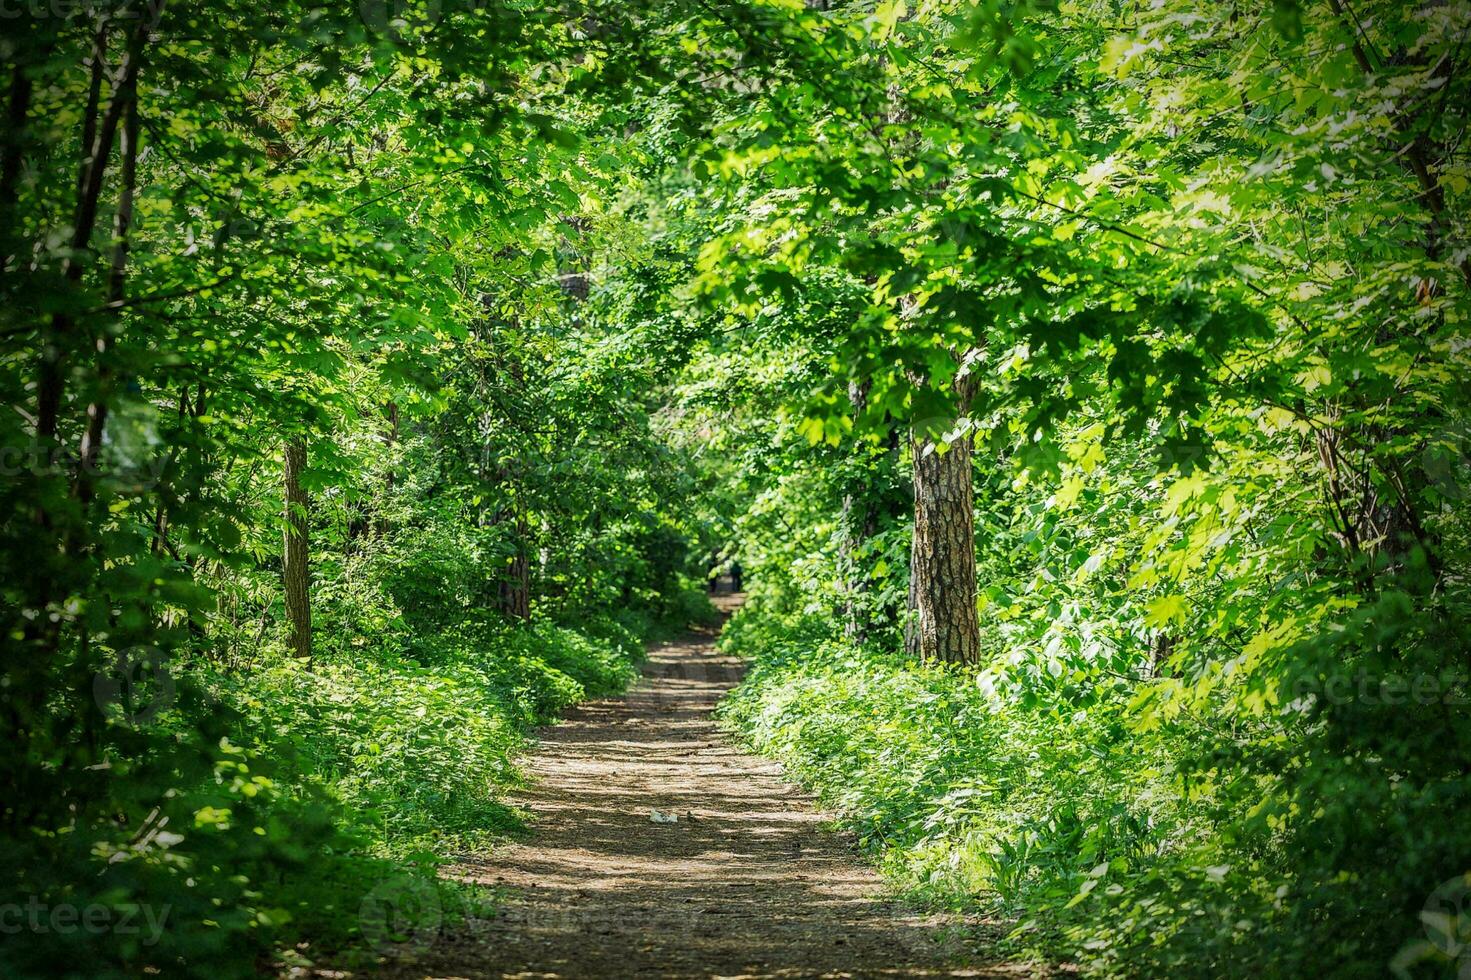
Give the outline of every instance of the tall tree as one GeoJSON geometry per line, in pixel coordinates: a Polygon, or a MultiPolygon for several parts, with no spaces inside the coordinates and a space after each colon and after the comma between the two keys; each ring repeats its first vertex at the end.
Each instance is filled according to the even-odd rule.
{"type": "Polygon", "coordinates": [[[300,658],[310,657],[312,652],[312,634],[310,600],[309,535],[310,500],[302,485],[301,478],[307,464],[306,442],[299,436],[287,441],[284,452],[283,478],[284,490],[284,513],[282,574],[285,604],[290,631],[289,645],[294,655],[300,658]]]}
{"type": "MultiPolygon", "coordinates": [[[[980,657],[980,639],[976,600],[972,439],[967,418],[956,421],[961,430],[942,441],[916,429],[911,439],[914,492],[914,515],[909,594],[909,615],[905,636],[905,651],[926,661],[973,665],[980,657]]],[[[953,388],[962,417],[969,403],[972,384],[968,378],[956,378],[953,388]]]]}
{"type": "MultiPolygon", "coordinates": [[[[866,639],[872,625],[869,604],[867,600],[867,577],[863,569],[862,555],[877,530],[877,515],[874,497],[866,469],[860,469],[850,477],[850,484],[843,494],[839,519],[839,540],[838,559],[842,596],[842,617],[844,633],[851,641],[860,642],[866,639]]],[[[867,405],[868,387],[866,383],[855,380],[848,385],[848,396],[855,412],[861,412],[867,405]]]]}

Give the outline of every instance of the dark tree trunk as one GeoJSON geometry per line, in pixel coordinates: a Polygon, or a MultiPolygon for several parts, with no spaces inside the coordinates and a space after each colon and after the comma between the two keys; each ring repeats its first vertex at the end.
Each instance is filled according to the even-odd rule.
{"type": "MultiPolygon", "coordinates": [[[[400,424],[399,409],[396,401],[389,401],[386,410],[386,417],[387,425],[382,435],[383,444],[390,449],[396,445],[399,437],[399,428],[400,424]]],[[[391,466],[386,473],[385,486],[386,491],[392,491],[396,482],[396,472],[391,466]]]]}
{"type": "Polygon", "coordinates": [[[286,444],[283,472],[285,511],[283,562],[283,582],[286,608],[290,629],[290,645],[295,656],[304,658],[311,656],[311,622],[309,584],[308,519],[309,500],[301,485],[301,475],[306,466],[306,448],[303,439],[293,439],[286,444]]]}
{"type": "Polygon", "coordinates": [[[3,151],[0,155],[0,227],[6,235],[17,234],[16,207],[18,200],[20,176],[24,156],[26,133],[34,85],[24,61],[18,60],[13,69],[7,102],[5,140],[3,151]]]}
{"type": "MultiPolygon", "coordinates": [[[[1387,446],[1424,444],[1423,435],[1445,425],[1445,415],[1439,406],[1427,406],[1414,424],[1379,425],[1344,423],[1337,420],[1316,429],[1316,445],[1325,477],[1329,511],[1340,543],[1351,560],[1362,591],[1371,591],[1376,571],[1397,572],[1408,568],[1415,549],[1421,550],[1426,566],[1438,580],[1444,571],[1439,538],[1425,521],[1427,476],[1422,467],[1405,464],[1405,453],[1381,451],[1387,446]]],[[[1429,220],[1422,249],[1431,261],[1441,261],[1453,220],[1438,175],[1448,150],[1428,137],[1414,110],[1407,108],[1392,113],[1396,152],[1389,159],[1413,176],[1429,220]]],[[[1366,77],[1379,73],[1360,24],[1342,0],[1330,0],[1329,6],[1348,39],[1353,56],[1366,77]]],[[[1435,63],[1414,63],[1409,52],[1399,51],[1388,59],[1393,66],[1423,69],[1445,86],[1451,85],[1455,61],[1448,54],[1435,63]]],[[[1443,285],[1428,275],[1417,282],[1412,301],[1428,305],[1443,293],[1443,285]]],[[[1404,341],[1388,321],[1373,340],[1386,345],[1404,341]]],[[[1461,256],[1455,266],[1464,282],[1471,285],[1471,257],[1461,256]]],[[[1432,330],[1439,331],[1445,320],[1439,314],[1432,330]]]]}
{"type": "MultiPolygon", "coordinates": [[[[130,233],[136,192],[139,127],[136,73],[114,97],[126,102],[120,143],[121,183],[114,221],[114,244],[108,279],[107,300],[112,305],[123,300],[130,246],[130,233]]],[[[95,491],[95,480],[102,440],[105,431],[113,372],[107,358],[109,339],[105,325],[95,340],[97,360],[96,391],[88,407],[87,425],[80,446],[76,490],[78,498],[84,503],[91,502],[95,491]]]]}
{"type": "MultiPolygon", "coordinates": [[[[493,471],[493,485],[509,499],[493,514],[492,523],[506,528],[513,555],[496,585],[496,608],[510,618],[529,620],[530,574],[530,531],[520,478],[520,459],[503,460],[493,471]]],[[[496,366],[519,388],[524,384],[524,367],[517,356],[497,356],[496,366]]],[[[489,476],[490,445],[487,440],[482,446],[482,481],[489,476]]],[[[486,426],[486,437],[488,441],[490,429],[486,426]]]]}
{"type": "MultiPolygon", "coordinates": [[[[393,448],[399,441],[399,402],[388,402],[388,407],[385,413],[387,425],[382,432],[382,443],[389,452],[393,452],[393,448]]],[[[388,471],[382,482],[385,504],[399,480],[399,476],[392,466],[388,466],[388,471]]],[[[380,538],[388,535],[388,519],[380,505],[377,518],[374,519],[374,534],[380,538]]]]}
{"type": "MultiPolygon", "coordinates": [[[[1439,541],[1422,517],[1427,479],[1421,467],[1403,465],[1403,454],[1378,452],[1385,446],[1419,442],[1423,434],[1444,425],[1444,413],[1437,407],[1429,406],[1413,427],[1343,423],[1336,420],[1316,429],[1316,444],[1325,479],[1329,511],[1340,543],[1352,561],[1361,589],[1371,590],[1374,568],[1393,572],[1405,569],[1415,548],[1422,551],[1427,567],[1438,579],[1443,572],[1439,541]]],[[[1452,219],[1437,173],[1446,150],[1428,138],[1408,108],[1390,115],[1399,148],[1391,159],[1409,171],[1419,188],[1419,199],[1429,218],[1422,250],[1431,261],[1440,261],[1452,219]]],[[[1329,6],[1345,34],[1356,62],[1367,77],[1379,73],[1360,25],[1342,0],[1330,0],[1329,6]]],[[[1434,277],[1425,277],[1416,284],[1413,301],[1427,305],[1444,291],[1434,277]]],[[[1416,65],[1449,87],[1454,60],[1444,56],[1438,63],[1416,65]]],[[[1380,344],[1392,344],[1403,340],[1388,323],[1373,338],[1380,344]]],[[[1456,265],[1463,281],[1471,285],[1471,258],[1462,256],[1456,265]]],[[[1407,53],[1399,51],[1390,61],[1409,68],[1407,53]]],[[[1437,316],[1436,330],[1445,321],[1437,316]]]]}
{"type": "Polygon", "coordinates": [[[90,59],[90,74],[88,94],[83,115],[83,127],[80,144],[81,158],[76,187],[76,197],[80,201],[86,190],[88,175],[97,149],[96,139],[102,88],[105,74],[109,25],[104,16],[99,21],[94,36],[90,59]]]}
{"type": "MultiPolygon", "coordinates": [[[[114,97],[99,124],[97,96],[100,91],[105,35],[104,27],[99,29],[93,55],[92,80],[83,126],[83,159],[77,183],[77,195],[69,254],[63,262],[63,276],[70,283],[80,283],[85,269],[85,257],[97,220],[104,175],[125,106],[124,99],[114,97]]],[[[37,383],[37,435],[43,442],[56,437],[64,386],[63,364],[73,323],[70,312],[55,313],[43,342],[42,357],[37,383]]],[[[131,49],[125,53],[117,74],[118,91],[135,86],[140,52],[131,49]]]]}
{"type": "MultiPolygon", "coordinates": [[[[913,438],[914,518],[908,622],[905,643],[906,652],[924,660],[956,664],[973,664],[979,660],[979,632],[976,597],[971,440],[969,434],[952,442],[942,454],[932,442],[919,437],[913,438]]],[[[969,400],[964,391],[957,391],[962,414],[969,400]]]]}
{"type": "Polygon", "coordinates": [[[530,567],[527,545],[529,529],[525,514],[517,504],[514,509],[513,523],[515,552],[505,574],[498,584],[497,605],[501,612],[513,618],[524,620],[529,619],[530,567]]]}

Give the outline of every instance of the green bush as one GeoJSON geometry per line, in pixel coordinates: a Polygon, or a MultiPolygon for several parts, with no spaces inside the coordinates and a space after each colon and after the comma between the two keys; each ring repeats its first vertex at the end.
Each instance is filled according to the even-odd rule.
{"type": "MultiPolygon", "coordinates": [[[[441,927],[486,903],[475,889],[435,879],[443,855],[481,847],[524,826],[503,798],[521,779],[512,758],[526,747],[529,731],[582,700],[618,694],[635,676],[652,616],[638,607],[588,617],[578,630],[544,621],[521,625],[488,613],[429,605],[427,592],[409,614],[371,578],[366,561],[356,574],[323,587],[315,657],[308,663],[266,649],[244,669],[229,669],[218,658],[198,656],[168,674],[175,693],[156,716],[121,720],[107,729],[112,764],[85,793],[111,796],[108,815],[46,824],[37,818],[31,838],[0,856],[0,876],[24,916],[74,908],[128,927],[103,933],[32,928],[25,944],[7,943],[0,952],[4,976],[126,977],[140,974],[250,976],[278,965],[321,963],[370,966],[381,949],[399,942],[366,912],[377,895],[409,895],[411,919],[424,906],[424,928],[441,927]]],[[[708,599],[671,596],[668,609],[708,609],[708,599]]],[[[78,792],[74,786],[35,793],[78,792]]]]}
{"type": "MultiPolygon", "coordinates": [[[[1321,702],[1294,749],[1260,731],[1233,734],[1184,718],[1148,727],[1128,691],[1102,689],[1086,706],[1010,696],[990,688],[986,674],[928,667],[883,649],[858,649],[837,640],[822,615],[779,614],[759,601],[739,611],[724,638],[727,649],[755,660],[746,680],[721,707],[724,721],[821,796],[888,872],[917,899],[1007,917],[1015,924],[1009,943],[1013,953],[1070,959],[1096,974],[1125,976],[1288,977],[1323,969],[1335,977],[1385,976],[1392,960],[1413,977],[1452,976],[1455,966],[1433,942],[1405,942],[1421,933],[1426,881],[1457,881],[1470,839],[1464,823],[1466,782],[1456,768],[1457,746],[1442,744],[1404,711],[1399,734],[1385,718],[1362,718],[1366,705],[1321,702]],[[1365,724],[1388,739],[1374,756],[1344,756],[1335,727],[1365,724]]],[[[1323,669],[1341,672],[1372,627],[1367,623],[1320,651],[1323,669]]]]}

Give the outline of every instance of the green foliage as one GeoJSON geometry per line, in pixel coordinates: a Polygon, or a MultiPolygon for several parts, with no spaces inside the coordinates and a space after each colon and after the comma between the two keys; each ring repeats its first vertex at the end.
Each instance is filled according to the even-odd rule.
{"type": "Polygon", "coordinates": [[[1147,976],[1452,975],[1462,954],[1467,774],[1467,366],[1466,73],[1458,68],[1471,7],[1380,3],[1166,3],[888,4],[793,11],[778,44],[785,56],[747,107],[723,116],[691,170],[721,192],[685,214],[698,307],[746,345],[715,337],[684,379],[685,405],[701,406],[715,365],[752,387],[751,408],[708,424],[737,460],[722,471],[750,502],[733,521],[764,592],[731,642],[759,663],[731,710],[731,722],[822,790],[903,879],[924,891],[1002,909],[1019,922],[1018,943],[1104,973],[1147,976]],[[980,662],[951,675],[899,661],[908,525],[884,500],[905,484],[909,436],[973,439],[980,662]],[[839,328],[815,312],[846,279],[839,328]]]}
{"type": "Polygon", "coordinates": [[[740,612],[726,643],[732,651],[756,654],[755,668],[724,710],[724,717],[762,751],[773,755],[813,786],[906,885],[933,901],[964,904],[978,894],[1006,915],[1067,902],[1099,863],[1118,861],[1120,869],[1156,857],[1166,841],[1183,833],[1195,808],[1181,809],[1169,786],[1166,757],[1131,740],[1107,703],[1064,719],[1047,710],[1008,710],[998,695],[947,669],[918,669],[902,657],[855,650],[835,641],[815,641],[820,625],[773,618],[756,605],[740,612]]]}
{"type": "Polygon", "coordinates": [[[517,827],[502,798],[527,727],[629,681],[643,641],[711,613],[700,586],[712,565],[742,564],[759,597],[729,635],[759,665],[729,709],[730,721],[825,792],[889,866],[922,893],[1015,916],[1018,944],[1107,973],[1432,976],[1457,969],[1466,869],[1469,499],[1467,3],[1307,0],[1260,3],[948,0],[277,5],[208,4],[26,6],[0,40],[6,122],[0,152],[0,461],[0,725],[5,889],[50,905],[152,903],[178,916],[152,945],[116,928],[75,940],[32,924],[3,966],[21,976],[67,961],[79,975],[240,973],[376,944],[359,911],[365,896],[399,874],[445,907],[477,902],[428,885],[435,854],[517,827]],[[904,662],[913,445],[973,440],[981,661],[952,673],[904,662]],[[283,555],[305,527],[312,657],[292,658],[304,626],[283,555]],[[286,446],[307,459],[291,514],[282,509],[286,446]]]}
{"type": "Polygon", "coordinates": [[[140,904],[170,919],[150,943],[125,928],[58,929],[28,921],[0,953],[5,975],[80,975],[243,975],[396,949],[363,919],[376,890],[402,878],[448,916],[463,897],[431,880],[444,856],[520,826],[503,801],[528,730],[582,699],[617,693],[632,677],[644,640],[710,608],[694,586],[690,543],[703,533],[675,508],[685,469],[652,431],[655,367],[607,343],[587,284],[598,248],[616,246],[621,224],[606,212],[623,159],[617,107],[664,71],[634,43],[650,25],[622,4],[554,12],[525,4],[225,4],[35,6],[8,18],[0,55],[7,120],[0,143],[0,385],[11,408],[0,431],[0,582],[4,651],[0,727],[17,750],[3,764],[4,894],[60,910],[140,904]],[[283,575],[283,448],[305,450],[296,518],[305,522],[312,656],[294,660],[283,575]],[[586,58],[587,30],[608,49],[586,58]]]}
{"type": "MultiPolygon", "coordinates": [[[[728,649],[755,657],[755,668],[724,710],[724,719],[754,745],[813,788],[916,899],[999,914],[1017,923],[1007,943],[1016,953],[1071,958],[1104,975],[1288,976],[1317,964],[1339,976],[1379,976],[1416,930],[1424,880],[1446,878],[1467,845],[1456,815],[1464,806],[1464,782],[1425,759],[1413,761],[1431,780],[1429,791],[1387,788],[1380,773],[1388,760],[1344,759],[1336,745],[1293,744],[1286,785],[1267,774],[1264,758],[1244,767],[1241,754],[1272,755],[1278,767],[1288,747],[1279,740],[1219,743],[1208,725],[1182,722],[1143,736],[1125,691],[1062,704],[1026,695],[1009,699],[971,675],[917,666],[889,653],[856,650],[830,638],[812,617],[781,617],[758,605],[740,611],[727,636],[728,649]],[[1293,799],[1317,800],[1315,813],[1297,812],[1293,799]]],[[[1419,731],[1396,739],[1382,722],[1371,730],[1406,751],[1431,751],[1419,731]]],[[[1439,947],[1429,945],[1424,966],[1437,961],[1439,947]]]]}

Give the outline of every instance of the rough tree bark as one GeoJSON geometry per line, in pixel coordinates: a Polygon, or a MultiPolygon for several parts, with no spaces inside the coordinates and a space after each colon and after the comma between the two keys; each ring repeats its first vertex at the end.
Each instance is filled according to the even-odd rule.
{"type": "MultiPolygon", "coordinates": [[[[971,438],[968,434],[952,442],[942,454],[932,441],[916,436],[912,440],[914,491],[914,522],[909,599],[910,616],[906,628],[905,651],[927,662],[973,664],[979,659],[979,627],[976,606],[976,576],[974,543],[971,438]]],[[[957,378],[956,393],[960,411],[963,415],[969,402],[968,384],[957,378]]]]}
{"type": "Polygon", "coordinates": [[[286,608],[290,629],[290,645],[295,656],[305,658],[311,656],[311,624],[309,586],[308,514],[309,500],[301,485],[301,475],[306,466],[306,448],[303,440],[297,438],[289,441],[285,449],[283,473],[285,512],[283,560],[283,581],[286,608]]]}

